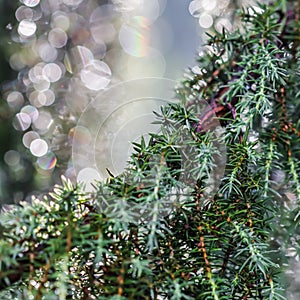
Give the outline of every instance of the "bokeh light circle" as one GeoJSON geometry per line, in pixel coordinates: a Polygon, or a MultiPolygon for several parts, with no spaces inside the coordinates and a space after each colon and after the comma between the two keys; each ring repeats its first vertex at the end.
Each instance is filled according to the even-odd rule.
{"type": "Polygon", "coordinates": [[[31,120],[30,116],[26,113],[23,113],[21,112],[17,114],[16,115],[13,121],[13,125],[15,129],[20,131],[24,131],[29,128],[31,124],[31,120]]]}
{"type": "Polygon", "coordinates": [[[202,4],[203,8],[204,8],[208,11],[214,11],[212,10],[216,9],[217,4],[217,0],[202,0],[202,4]]]}
{"type": "Polygon", "coordinates": [[[52,15],[51,24],[53,28],[59,28],[64,31],[66,32],[69,29],[70,25],[70,19],[68,15],[68,14],[62,11],[55,11],[52,15]]]}
{"type": "Polygon", "coordinates": [[[6,164],[12,167],[16,167],[20,162],[21,157],[20,153],[14,150],[8,150],[4,155],[4,160],[6,164]]]}
{"type": "Polygon", "coordinates": [[[214,21],[212,15],[207,13],[202,13],[199,18],[199,23],[201,27],[206,28],[210,28],[213,24],[214,21]]]}
{"type": "Polygon", "coordinates": [[[21,112],[27,114],[30,118],[32,123],[33,121],[34,123],[35,119],[36,121],[39,115],[39,113],[37,109],[37,108],[31,105],[28,105],[24,106],[21,110],[21,112]]]}
{"type": "Polygon", "coordinates": [[[119,35],[119,40],[122,47],[124,51],[130,55],[138,57],[142,57],[147,55],[147,50],[149,46],[149,38],[150,25],[148,19],[142,16],[136,16],[132,18],[127,22],[123,24],[120,30],[119,35]]]}
{"type": "Polygon", "coordinates": [[[105,62],[101,61],[94,60],[87,65],[81,70],[80,75],[81,80],[86,87],[91,90],[97,91],[103,89],[110,83],[111,71],[109,67],[105,62]]]}
{"type": "Polygon", "coordinates": [[[41,59],[45,62],[53,62],[56,60],[58,53],[56,48],[54,47],[49,43],[45,41],[42,41],[39,45],[38,49],[38,53],[39,53],[41,59]]]}
{"type": "Polygon", "coordinates": [[[55,28],[51,30],[48,35],[48,40],[51,45],[56,48],[60,48],[64,47],[67,43],[68,37],[65,31],[59,28],[55,28]]]}
{"type": "Polygon", "coordinates": [[[37,27],[36,23],[34,21],[25,19],[21,21],[18,26],[18,32],[21,36],[28,37],[29,37],[35,34],[37,27]]]}
{"type": "Polygon", "coordinates": [[[24,101],[24,97],[21,92],[15,91],[14,91],[9,93],[6,99],[9,106],[14,109],[18,109],[19,108],[23,105],[24,101]]]}
{"type": "Polygon", "coordinates": [[[203,11],[201,2],[198,0],[193,0],[195,1],[191,1],[189,5],[189,11],[192,16],[198,18],[200,16],[202,11],[203,11]]]}
{"type": "Polygon", "coordinates": [[[54,153],[53,152],[49,152],[44,155],[40,157],[37,159],[37,163],[38,167],[44,170],[51,170],[56,167],[57,159],[54,153]]]}
{"type": "Polygon", "coordinates": [[[52,116],[50,112],[42,110],[40,110],[39,115],[39,117],[34,121],[33,126],[36,131],[40,134],[45,134],[43,133],[49,132],[50,128],[54,123],[53,117],[52,116]]]}
{"type": "Polygon", "coordinates": [[[91,34],[93,39],[97,44],[110,43],[114,40],[116,34],[116,30],[112,23],[96,23],[94,24],[92,24],[90,28],[91,34]]]}
{"type": "Polygon", "coordinates": [[[33,156],[40,157],[45,155],[48,151],[48,145],[46,141],[42,139],[38,138],[40,139],[34,139],[31,143],[29,148],[33,156]]]}
{"type": "Polygon", "coordinates": [[[15,15],[16,18],[19,22],[25,19],[30,20],[32,20],[34,16],[34,11],[30,8],[25,6],[21,6],[16,10],[15,15]]]}
{"type": "Polygon", "coordinates": [[[43,68],[42,72],[45,78],[50,82],[56,82],[61,79],[63,73],[59,65],[55,63],[47,63],[43,68]]]}
{"type": "Polygon", "coordinates": [[[33,85],[35,89],[36,90],[41,92],[45,91],[49,89],[51,84],[49,80],[48,80],[44,77],[41,76],[37,78],[36,82],[33,83],[33,85]]]}
{"type": "Polygon", "coordinates": [[[25,5],[29,7],[33,7],[37,6],[40,2],[40,0],[22,0],[22,1],[25,5]]]}
{"type": "Polygon", "coordinates": [[[40,136],[37,132],[33,131],[30,131],[26,132],[23,136],[22,141],[25,147],[29,149],[32,142],[33,141],[40,138],[40,136]]]}

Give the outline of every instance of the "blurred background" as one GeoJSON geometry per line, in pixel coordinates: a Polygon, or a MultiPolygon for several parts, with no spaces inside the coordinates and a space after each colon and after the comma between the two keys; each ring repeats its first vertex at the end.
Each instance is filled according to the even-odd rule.
{"type": "MultiPolygon", "coordinates": [[[[83,172],[80,177],[72,159],[72,148],[74,144],[88,148],[94,138],[88,128],[93,127],[97,132],[99,124],[91,119],[90,124],[78,127],[78,121],[92,101],[97,101],[97,113],[103,111],[112,112],[117,106],[118,99],[109,94],[110,99],[102,99],[112,87],[121,83],[143,78],[153,77],[173,80],[172,85],[182,79],[185,70],[194,66],[199,48],[205,41],[204,31],[222,30],[223,26],[230,31],[234,26],[234,15],[238,6],[245,5],[246,1],[210,0],[178,1],[168,0],[30,0],[10,1],[0,0],[0,41],[1,87],[0,118],[0,203],[16,203],[24,199],[29,200],[31,196],[45,192],[58,181],[62,173],[73,181],[93,177],[83,172]]],[[[127,113],[126,118],[130,119],[143,112],[131,109],[133,116],[127,113]]],[[[108,118],[100,113],[99,118],[108,118]]],[[[132,99],[136,97],[133,90],[132,99]]],[[[89,119],[86,112],[84,118],[89,119]]],[[[94,178],[98,179],[98,173],[94,178]]]]}

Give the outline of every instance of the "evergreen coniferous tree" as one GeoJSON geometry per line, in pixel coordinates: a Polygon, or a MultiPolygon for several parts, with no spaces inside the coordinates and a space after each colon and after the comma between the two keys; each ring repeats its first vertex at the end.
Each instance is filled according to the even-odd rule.
{"type": "Polygon", "coordinates": [[[189,76],[176,91],[179,102],[167,105],[155,114],[161,127],[160,133],[152,134],[149,142],[134,143],[135,150],[124,173],[96,185],[97,193],[85,193],[67,179],[43,200],[33,199],[31,204],[23,204],[1,215],[0,266],[0,296],[4,299],[242,299],[286,299],[284,273],[289,263],[288,258],[299,254],[300,153],[299,93],[300,81],[300,13],[298,1],[281,0],[269,5],[246,9],[241,12],[242,28],[232,33],[222,32],[210,37],[206,53],[198,59],[198,71],[189,76]]]}

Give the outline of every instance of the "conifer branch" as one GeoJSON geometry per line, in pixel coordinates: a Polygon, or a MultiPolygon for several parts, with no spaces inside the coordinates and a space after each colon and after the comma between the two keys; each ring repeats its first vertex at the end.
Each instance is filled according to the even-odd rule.
{"type": "Polygon", "coordinates": [[[178,103],[167,105],[155,114],[162,131],[152,135],[149,142],[134,143],[134,152],[124,173],[110,177],[107,182],[97,182],[95,194],[84,193],[79,186],[74,186],[66,178],[43,200],[34,199],[31,204],[24,203],[10,211],[1,214],[0,223],[3,233],[0,242],[0,295],[6,299],[203,299],[285,299],[284,286],[280,277],[288,261],[285,251],[291,244],[300,253],[299,241],[285,238],[297,232],[300,200],[299,114],[300,50],[298,35],[300,31],[299,8],[296,2],[283,0],[268,6],[260,5],[261,13],[249,8],[241,13],[244,30],[218,33],[208,41],[209,51],[198,59],[200,72],[190,74],[177,90],[178,103]],[[227,161],[222,161],[222,142],[227,148],[227,161]],[[222,124],[224,139],[216,133],[222,124]],[[291,203],[284,202],[287,194],[291,203]],[[217,173],[224,168],[224,174],[217,173]]]}

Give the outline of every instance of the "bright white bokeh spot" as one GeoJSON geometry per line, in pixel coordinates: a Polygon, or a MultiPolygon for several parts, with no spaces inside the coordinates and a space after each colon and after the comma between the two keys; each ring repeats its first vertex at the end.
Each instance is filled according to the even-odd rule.
{"type": "Polygon", "coordinates": [[[205,10],[207,10],[211,11],[215,9],[217,5],[217,0],[202,0],[202,5],[204,9],[205,7],[205,10]]]}
{"type": "Polygon", "coordinates": [[[103,89],[110,83],[111,77],[111,71],[109,67],[105,62],[95,60],[89,64],[81,70],[80,75],[81,80],[83,83],[88,89],[97,91],[103,89]]]}
{"type": "Polygon", "coordinates": [[[37,27],[36,23],[31,20],[23,19],[19,24],[18,29],[18,33],[23,36],[28,37],[29,37],[35,34],[37,27]]]}
{"type": "Polygon", "coordinates": [[[30,144],[36,139],[39,139],[40,137],[38,133],[34,131],[28,131],[30,132],[26,132],[23,136],[22,141],[24,145],[26,148],[30,148],[30,144]]]}
{"type": "Polygon", "coordinates": [[[94,191],[95,189],[92,184],[95,184],[96,181],[100,181],[101,179],[101,177],[99,173],[96,169],[92,168],[87,168],[80,170],[77,176],[77,180],[79,183],[83,183],[85,186],[85,190],[88,191],[94,191]]]}
{"type": "Polygon", "coordinates": [[[33,155],[37,157],[40,157],[44,155],[48,152],[48,145],[45,140],[41,139],[36,139],[32,141],[30,145],[30,150],[33,155]]]}
{"type": "Polygon", "coordinates": [[[199,23],[201,27],[206,28],[210,28],[213,24],[213,18],[210,14],[205,13],[201,14],[201,15],[199,19],[199,23]]]}
{"type": "Polygon", "coordinates": [[[29,7],[33,7],[37,6],[40,2],[40,0],[23,0],[22,2],[27,6],[29,7]]]}
{"type": "Polygon", "coordinates": [[[60,67],[60,66],[55,63],[48,63],[50,64],[46,64],[43,69],[43,74],[46,79],[51,82],[56,82],[61,79],[62,75],[62,71],[60,67]]]}
{"type": "Polygon", "coordinates": [[[21,113],[16,114],[16,115],[13,121],[13,125],[16,130],[23,131],[29,128],[31,124],[31,119],[29,115],[25,113],[19,112],[21,113]]]}
{"type": "Polygon", "coordinates": [[[197,0],[193,0],[195,1],[191,1],[189,5],[189,11],[192,16],[198,18],[200,16],[203,9],[202,8],[201,1],[197,0]]]}
{"type": "Polygon", "coordinates": [[[59,28],[55,28],[51,30],[48,35],[48,40],[51,45],[56,48],[60,48],[64,47],[67,43],[68,37],[65,31],[59,28]]]}

